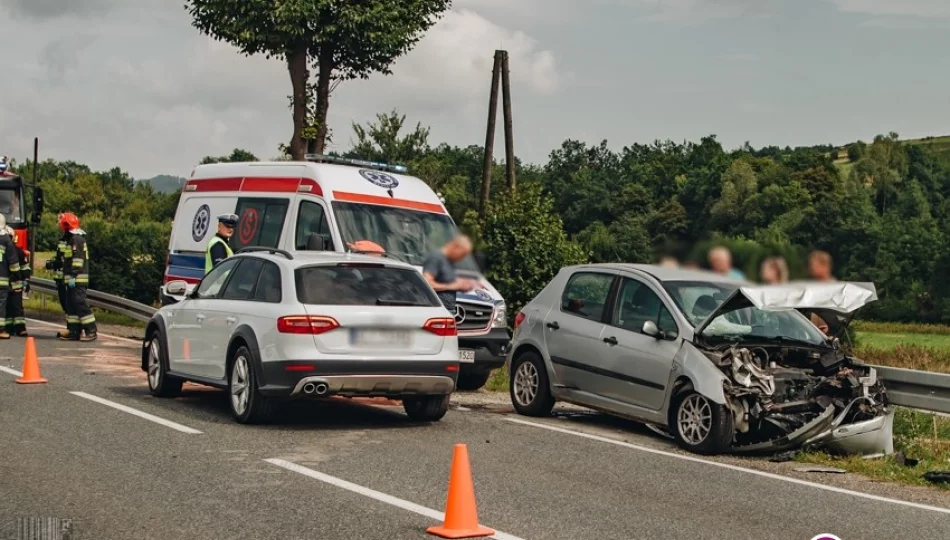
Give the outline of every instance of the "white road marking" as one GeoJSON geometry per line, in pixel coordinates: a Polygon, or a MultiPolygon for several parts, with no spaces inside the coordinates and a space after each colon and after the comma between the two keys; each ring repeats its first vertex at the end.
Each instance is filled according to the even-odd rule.
{"type": "MultiPolygon", "coordinates": [[[[444,521],[444,513],[356,484],[308,468],[282,459],[271,458],[264,461],[285,469],[375,500],[411,512],[430,518],[440,523],[444,521]]],[[[520,538],[503,532],[497,531],[491,538],[498,540],[523,540],[520,538]]]]}
{"type": "Polygon", "coordinates": [[[130,407],[107,400],[103,398],[82,392],[72,391],[70,394],[90,400],[156,423],[187,434],[201,434],[201,431],[177,423],[130,407]]]}
{"type": "Polygon", "coordinates": [[[19,377],[22,377],[22,372],[13,369],[8,367],[0,366],[0,371],[19,377]]]}
{"type": "Polygon", "coordinates": [[[950,509],[894,499],[798,479],[781,475],[724,463],[707,460],[693,456],[680,454],[616,440],[610,438],[524,420],[509,417],[504,419],[509,422],[589,439],[649,453],[713,466],[721,468],[755,475],[767,478],[857,497],[882,502],[905,506],[945,514],[950,514],[950,509]]]}
{"type": "MultiPolygon", "coordinates": [[[[111,335],[98,332],[98,336],[119,341],[130,343],[138,346],[142,346],[142,341],[140,341],[128,338],[111,335]]],[[[27,321],[52,327],[64,329],[66,327],[62,324],[56,324],[41,320],[31,318],[27,318],[27,321]]]]}

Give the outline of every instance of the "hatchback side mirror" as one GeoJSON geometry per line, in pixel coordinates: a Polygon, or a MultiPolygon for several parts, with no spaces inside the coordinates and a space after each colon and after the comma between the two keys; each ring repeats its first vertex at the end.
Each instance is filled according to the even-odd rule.
{"type": "Polygon", "coordinates": [[[187,290],[187,283],[182,280],[177,280],[169,282],[165,285],[165,289],[166,293],[170,295],[177,296],[184,295],[187,290]]]}
{"type": "Polygon", "coordinates": [[[655,322],[651,321],[646,321],[643,325],[641,330],[643,334],[653,337],[657,339],[662,339],[663,335],[658,328],[655,322]]]}

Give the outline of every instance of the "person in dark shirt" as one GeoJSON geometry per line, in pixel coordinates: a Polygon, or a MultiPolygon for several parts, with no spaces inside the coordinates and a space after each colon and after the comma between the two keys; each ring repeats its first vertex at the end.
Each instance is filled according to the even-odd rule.
{"type": "Polygon", "coordinates": [[[468,292],[476,288],[477,284],[474,280],[466,279],[457,277],[457,264],[472,253],[472,244],[470,239],[463,235],[458,235],[448,242],[439,250],[428,255],[423,264],[423,274],[425,278],[437,293],[443,304],[450,313],[454,314],[456,309],[456,292],[468,292]]]}

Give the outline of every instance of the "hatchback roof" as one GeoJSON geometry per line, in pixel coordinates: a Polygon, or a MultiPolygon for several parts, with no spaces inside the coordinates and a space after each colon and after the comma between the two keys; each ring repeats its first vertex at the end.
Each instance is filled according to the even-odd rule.
{"type": "Polygon", "coordinates": [[[730,278],[707,270],[694,270],[678,268],[673,268],[655,265],[623,263],[604,263],[602,264],[590,264],[580,266],[584,268],[601,268],[617,270],[634,270],[648,274],[660,281],[698,281],[741,285],[747,282],[730,278]]]}

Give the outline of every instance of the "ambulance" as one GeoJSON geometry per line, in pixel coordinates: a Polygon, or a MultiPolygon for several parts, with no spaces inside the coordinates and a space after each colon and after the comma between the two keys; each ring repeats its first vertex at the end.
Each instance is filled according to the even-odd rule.
{"type": "MultiPolygon", "coordinates": [[[[372,243],[384,248],[385,255],[421,268],[426,255],[441,248],[458,230],[439,196],[424,181],[410,175],[403,166],[309,154],[306,161],[223,163],[196,166],[184,187],[174,220],[163,283],[182,279],[189,284],[189,292],[204,276],[206,246],[217,229],[217,215],[235,213],[240,219],[229,244],[235,252],[248,247],[269,247],[289,251],[357,251],[372,243]]],[[[459,264],[459,276],[475,279],[481,286],[470,293],[458,293],[455,314],[462,367],[458,384],[459,389],[476,389],[484,385],[492,369],[503,365],[510,336],[507,330],[506,305],[499,293],[483,276],[472,257],[459,264]]],[[[163,304],[176,302],[185,297],[168,295],[163,284],[160,295],[163,304]]]]}

